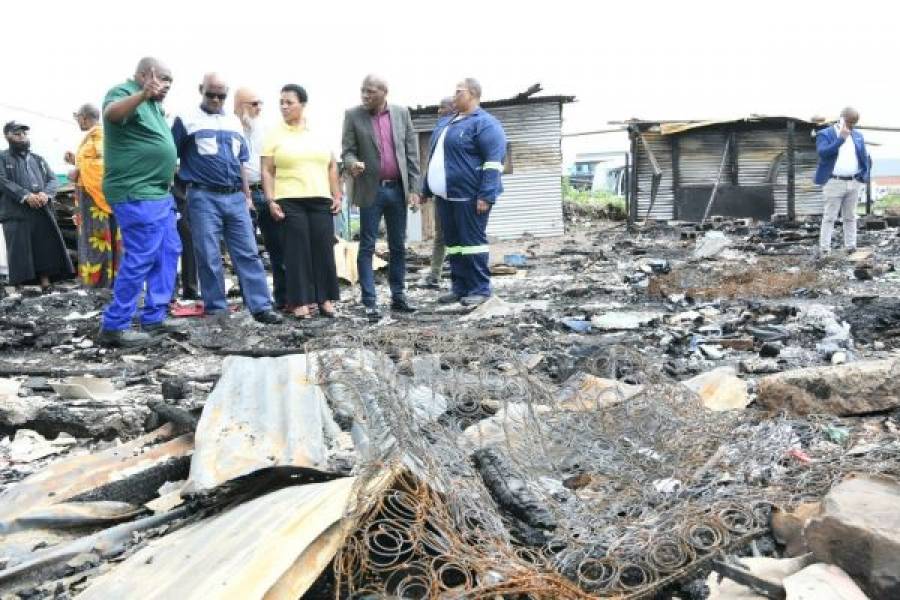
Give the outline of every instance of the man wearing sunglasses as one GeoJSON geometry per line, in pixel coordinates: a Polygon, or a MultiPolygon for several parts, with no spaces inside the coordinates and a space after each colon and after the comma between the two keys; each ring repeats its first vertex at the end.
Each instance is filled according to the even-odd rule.
{"type": "Polygon", "coordinates": [[[277,324],[283,320],[272,309],[272,301],[256,242],[249,211],[253,206],[246,170],[249,154],[241,123],[235,115],[225,113],[223,107],[228,94],[227,83],[217,73],[207,73],[200,85],[201,103],[199,108],[186,115],[176,117],[172,131],[180,163],[177,176],[187,184],[187,204],[205,314],[226,315],[228,311],[220,239],[224,239],[240,282],[245,305],[257,321],[266,324],[277,324]]]}
{"type": "Polygon", "coordinates": [[[45,160],[31,151],[27,125],[11,120],[2,129],[10,149],[0,152],[0,216],[9,264],[9,283],[13,285],[32,283],[39,283],[43,291],[49,291],[51,279],[70,278],[74,274],[52,206],[58,187],[57,179],[45,160]]]}

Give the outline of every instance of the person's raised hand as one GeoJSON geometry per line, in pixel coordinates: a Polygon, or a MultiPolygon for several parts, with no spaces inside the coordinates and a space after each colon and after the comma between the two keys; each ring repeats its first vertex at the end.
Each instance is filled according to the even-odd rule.
{"type": "Polygon", "coordinates": [[[151,68],[149,76],[145,79],[142,92],[145,100],[158,98],[157,97],[161,94],[164,89],[164,83],[159,78],[156,72],[155,68],[151,68]]]}

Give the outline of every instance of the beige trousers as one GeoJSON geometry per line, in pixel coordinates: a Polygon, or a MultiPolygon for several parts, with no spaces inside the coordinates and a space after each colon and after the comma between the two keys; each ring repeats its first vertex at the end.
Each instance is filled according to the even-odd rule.
{"type": "Polygon", "coordinates": [[[830,179],[823,187],[824,205],[819,240],[819,247],[822,252],[828,252],[831,247],[831,242],[835,219],[840,211],[843,227],[845,248],[855,249],[857,236],[857,221],[856,208],[863,185],[860,181],[852,180],[847,181],[835,179],[830,179]]]}

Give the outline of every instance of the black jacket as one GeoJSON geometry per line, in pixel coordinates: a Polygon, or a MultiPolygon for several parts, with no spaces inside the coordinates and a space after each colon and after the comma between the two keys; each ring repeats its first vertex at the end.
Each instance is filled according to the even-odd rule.
{"type": "Polygon", "coordinates": [[[45,160],[39,155],[29,152],[22,154],[5,150],[0,153],[0,200],[0,222],[25,219],[29,211],[44,209],[34,209],[24,202],[24,197],[31,193],[43,192],[53,199],[58,189],[59,185],[55,175],[45,160]]]}

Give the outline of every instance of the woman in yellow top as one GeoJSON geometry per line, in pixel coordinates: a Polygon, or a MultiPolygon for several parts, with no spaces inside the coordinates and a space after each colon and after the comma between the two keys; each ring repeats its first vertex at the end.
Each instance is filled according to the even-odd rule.
{"type": "Polygon", "coordinates": [[[339,287],[335,263],[333,217],[341,208],[341,191],[335,158],[326,143],[306,128],[303,114],[308,97],[303,87],[288,83],[281,89],[280,108],[284,122],[269,132],[261,152],[261,170],[263,190],[273,220],[278,221],[284,258],[286,291],[286,307],[296,318],[311,318],[309,306],[317,303],[321,316],[335,317],[334,301],[339,300],[339,287]]]}
{"type": "Polygon", "coordinates": [[[78,207],[76,223],[78,231],[78,273],[82,284],[88,287],[111,287],[121,257],[122,239],[102,190],[103,168],[103,131],[99,124],[100,111],[93,105],[84,104],[74,115],[80,129],[86,133],[76,152],[66,152],[65,161],[77,167],[69,173],[69,177],[76,185],[76,200],[78,207]]]}

